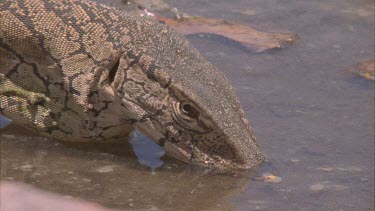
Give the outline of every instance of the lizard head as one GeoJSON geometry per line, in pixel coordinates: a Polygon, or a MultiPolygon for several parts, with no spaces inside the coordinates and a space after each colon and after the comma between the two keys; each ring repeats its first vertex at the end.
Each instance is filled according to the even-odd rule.
{"type": "Polygon", "coordinates": [[[172,29],[148,18],[137,22],[135,27],[142,30],[142,35],[131,38],[125,54],[123,53],[118,64],[118,70],[114,78],[113,85],[124,106],[129,111],[129,115],[134,126],[139,129],[154,141],[165,148],[167,154],[187,162],[203,166],[209,166],[219,170],[236,169],[250,169],[259,165],[264,159],[255,140],[251,128],[232,87],[222,73],[204,58],[180,35],[172,29]]]}

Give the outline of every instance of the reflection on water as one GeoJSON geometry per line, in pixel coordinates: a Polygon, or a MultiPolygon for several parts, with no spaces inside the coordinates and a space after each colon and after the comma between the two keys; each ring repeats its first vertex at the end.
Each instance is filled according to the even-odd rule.
{"type": "Polygon", "coordinates": [[[165,152],[162,147],[161,147],[154,142],[149,139],[141,133],[138,130],[134,131],[130,140],[130,142],[132,145],[134,153],[136,154],[139,162],[140,163],[149,167],[153,170],[163,165],[163,161],[160,159],[165,153],[165,152]]]}
{"type": "MultiPolygon", "coordinates": [[[[153,170],[163,165],[163,161],[160,159],[165,153],[164,149],[149,139],[139,131],[135,130],[131,135],[129,142],[132,146],[133,151],[137,157],[140,164],[150,167],[152,171],[153,170]]],[[[6,118],[2,116],[0,116],[0,136],[1,134],[1,129],[6,127],[12,122],[6,118]]],[[[94,144],[92,147],[96,148],[98,144],[94,144]]],[[[17,131],[14,131],[19,129],[14,129],[13,131],[17,135],[17,131]]],[[[64,144],[68,144],[70,143],[66,143],[64,144]]]]}
{"type": "Polygon", "coordinates": [[[184,164],[169,160],[166,165],[151,172],[148,167],[139,165],[136,158],[132,153],[131,147],[126,143],[117,143],[113,145],[93,146],[89,144],[70,144],[56,142],[43,138],[28,136],[16,136],[3,133],[1,137],[1,179],[20,181],[31,184],[42,189],[58,193],[65,197],[70,196],[77,197],[98,203],[109,207],[123,209],[151,209],[155,210],[176,209],[188,210],[193,205],[198,209],[233,209],[232,205],[228,202],[228,197],[239,192],[249,183],[250,174],[239,176],[214,175],[202,170],[195,170],[184,164]]]}

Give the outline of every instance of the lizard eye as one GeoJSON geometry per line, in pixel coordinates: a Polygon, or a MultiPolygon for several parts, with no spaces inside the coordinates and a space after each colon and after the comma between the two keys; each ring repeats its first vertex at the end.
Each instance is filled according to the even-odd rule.
{"type": "Polygon", "coordinates": [[[185,101],[186,102],[181,102],[180,107],[180,111],[181,109],[182,113],[191,118],[197,118],[199,115],[199,113],[197,109],[192,105],[185,101]]]}

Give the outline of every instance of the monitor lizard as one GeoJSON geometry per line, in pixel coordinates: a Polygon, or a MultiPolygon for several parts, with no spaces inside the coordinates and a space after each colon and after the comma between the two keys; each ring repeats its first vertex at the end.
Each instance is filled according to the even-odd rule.
{"type": "Polygon", "coordinates": [[[263,162],[264,156],[260,151],[248,121],[233,89],[224,75],[193,48],[184,37],[169,27],[151,18],[130,12],[123,12],[107,6],[84,0],[0,0],[0,114],[10,119],[15,123],[31,129],[42,135],[58,140],[71,141],[106,141],[116,138],[127,137],[134,128],[138,129],[164,148],[169,155],[189,163],[221,170],[252,169],[263,162]]]}

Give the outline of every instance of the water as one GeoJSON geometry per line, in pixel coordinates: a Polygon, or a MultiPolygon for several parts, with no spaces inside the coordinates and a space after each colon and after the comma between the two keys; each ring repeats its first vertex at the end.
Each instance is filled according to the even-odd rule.
{"type": "Polygon", "coordinates": [[[12,122],[10,120],[2,116],[0,116],[0,129],[3,128],[4,128],[10,124],[12,122]]]}
{"type": "Polygon", "coordinates": [[[162,152],[152,146],[144,147],[143,157],[141,152],[134,150],[138,157],[134,155],[132,148],[126,142],[110,147],[102,147],[62,144],[27,135],[23,137],[2,136],[1,149],[1,175],[3,179],[22,181],[46,190],[95,202],[108,207],[123,209],[199,210],[203,209],[222,210],[374,210],[374,83],[346,71],[362,59],[374,58],[374,1],[327,0],[323,1],[291,0],[255,0],[213,1],[201,0],[187,1],[167,0],[170,4],[188,13],[213,18],[224,18],[265,30],[278,32],[285,30],[298,34],[301,39],[295,44],[284,49],[257,54],[250,53],[224,42],[191,36],[190,41],[207,58],[225,73],[236,89],[245,111],[253,126],[259,144],[268,157],[268,162],[254,174],[240,175],[236,177],[211,174],[202,170],[197,170],[176,161],[163,159],[164,165],[158,168],[162,152]],[[260,178],[263,173],[271,173],[282,178],[281,183],[266,183],[260,178]],[[147,159],[145,154],[154,156],[147,159]]]}
{"type": "Polygon", "coordinates": [[[132,145],[134,153],[137,155],[138,160],[140,164],[150,167],[153,170],[163,165],[163,161],[160,159],[165,153],[165,152],[162,147],[157,144],[144,135],[140,132],[139,131],[135,131],[132,135],[130,142],[132,145]]]}

